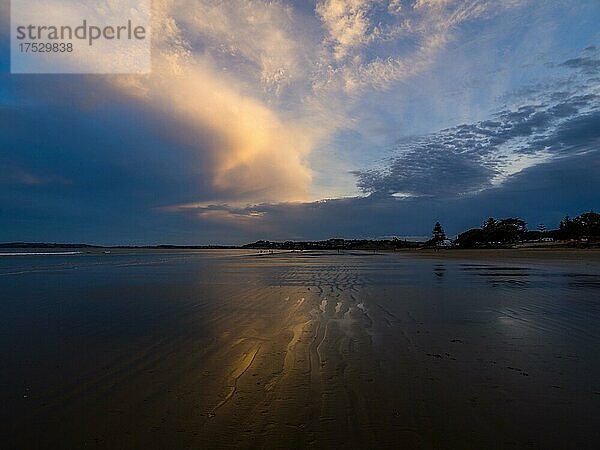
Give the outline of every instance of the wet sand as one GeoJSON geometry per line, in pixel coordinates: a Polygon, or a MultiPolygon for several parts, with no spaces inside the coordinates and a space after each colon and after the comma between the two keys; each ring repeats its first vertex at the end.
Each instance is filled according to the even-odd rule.
{"type": "Polygon", "coordinates": [[[546,263],[572,264],[574,262],[579,262],[583,264],[591,264],[600,262],[600,248],[583,249],[569,248],[533,248],[521,247],[523,248],[505,249],[428,249],[406,250],[399,251],[401,254],[419,257],[441,259],[501,262],[506,261],[520,261],[546,263]]]}
{"type": "Polygon", "coordinates": [[[312,252],[257,255],[249,252],[145,252],[22,261],[0,265],[0,288],[4,293],[1,349],[5,363],[0,382],[4,402],[2,440],[12,448],[560,448],[598,448],[600,407],[600,266],[594,257],[574,264],[559,259],[542,266],[523,260],[502,259],[492,262],[469,255],[456,259],[432,255],[312,252]]]}

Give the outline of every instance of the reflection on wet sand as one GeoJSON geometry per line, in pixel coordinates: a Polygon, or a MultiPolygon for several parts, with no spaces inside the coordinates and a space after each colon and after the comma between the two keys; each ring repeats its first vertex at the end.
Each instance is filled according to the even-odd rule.
{"type": "Polygon", "coordinates": [[[566,267],[423,260],[387,254],[189,252],[155,255],[112,255],[110,260],[79,259],[77,272],[61,272],[58,266],[32,275],[4,277],[2,282],[9,299],[3,306],[3,331],[12,335],[10,346],[2,344],[9,363],[2,380],[12,412],[3,418],[10,426],[2,437],[16,447],[157,448],[499,448],[511,447],[556,448],[592,448],[600,443],[594,420],[600,412],[600,337],[594,325],[600,317],[597,267],[574,271],[566,267]]]}
{"type": "Polygon", "coordinates": [[[434,269],[434,273],[436,277],[441,278],[444,276],[446,269],[444,265],[442,264],[435,264],[434,269]]]}

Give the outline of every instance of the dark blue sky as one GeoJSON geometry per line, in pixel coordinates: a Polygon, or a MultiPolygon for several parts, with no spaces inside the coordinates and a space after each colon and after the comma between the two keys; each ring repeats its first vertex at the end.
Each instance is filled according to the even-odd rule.
{"type": "Polygon", "coordinates": [[[335,237],[424,236],[439,219],[450,235],[480,224],[485,217],[520,216],[534,229],[540,222],[554,228],[562,217],[600,208],[600,27],[600,4],[596,1],[436,1],[332,0],[311,2],[228,2],[224,5],[203,1],[162,5],[154,14],[152,75],[10,75],[7,6],[0,9],[0,241],[45,241],[148,244],[238,243],[258,239],[313,239],[335,237]]]}

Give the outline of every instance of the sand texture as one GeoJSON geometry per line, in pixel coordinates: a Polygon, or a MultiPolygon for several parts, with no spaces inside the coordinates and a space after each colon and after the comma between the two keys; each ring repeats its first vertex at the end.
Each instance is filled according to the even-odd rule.
{"type": "Polygon", "coordinates": [[[426,253],[375,254],[359,252],[335,253],[331,252],[259,254],[238,251],[164,252],[120,252],[107,255],[84,255],[1,262],[3,371],[0,380],[4,399],[2,440],[11,448],[399,448],[413,449],[600,448],[600,264],[595,257],[560,257],[541,264],[532,257],[494,255],[426,253]]]}

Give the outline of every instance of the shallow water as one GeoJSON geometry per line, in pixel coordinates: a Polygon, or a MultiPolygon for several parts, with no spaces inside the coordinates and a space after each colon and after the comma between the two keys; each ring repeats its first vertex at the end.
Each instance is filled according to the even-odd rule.
{"type": "Polygon", "coordinates": [[[124,250],[62,255],[3,256],[0,260],[0,348],[3,364],[0,378],[2,441],[12,448],[284,448],[600,448],[600,272],[598,264],[469,261],[415,258],[410,255],[324,252],[261,254],[250,251],[178,251],[124,250]]]}

